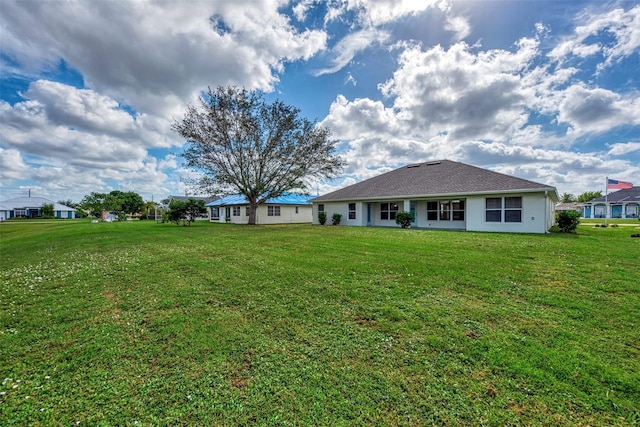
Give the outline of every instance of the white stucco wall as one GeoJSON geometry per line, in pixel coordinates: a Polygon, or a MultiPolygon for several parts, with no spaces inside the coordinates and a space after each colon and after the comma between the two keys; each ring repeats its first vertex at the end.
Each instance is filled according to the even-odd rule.
{"type": "MultiPolygon", "coordinates": [[[[324,210],[328,216],[325,225],[332,225],[332,217],[334,213],[342,214],[340,225],[355,226],[366,226],[367,214],[367,203],[356,202],[356,219],[349,219],[349,203],[339,202],[332,202],[330,203],[324,203],[324,210]]],[[[318,204],[313,204],[313,224],[319,225],[318,216],[318,204]]]]}
{"type": "MultiPolygon", "coordinates": [[[[392,200],[364,202],[356,202],[356,219],[348,219],[348,202],[324,202],[324,209],[327,214],[327,221],[325,225],[332,225],[331,217],[335,212],[342,215],[341,225],[352,226],[371,226],[398,227],[394,220],[380,220],[380,203],[398,203],[400,211],[404,210],[409,211],[412,202],[415,207],[415,221],[412,226],[418,228],[451,229],[475,231],[504,232],[533,233],[546,233],[555,222],[554,211],[554,202],[542,192],[537,193],[488,194],[458,197],[443,197],[429,200],[433,201],[458,199],[465,201],[465,209],[464,220],[427,220],[427,200],[392,200]],[[506,197],[522,197],[522,221],[517,223],[495,222],[486,222],[485,217],[485,201],[487,197],[506,197]]],[[[313,203],[313,224],[318,224],[318,203],[313,203]]]]}
{"type": "Polygon", "coordinates": [[[505,222],[486,222],[485,217],[485,201],[487,197],[504,197],[504,194],[473,196],[467,198],[467,210],[474,213],[468,215],[467,224],[467,230],[472,231],[506,232],[527,233],[545,233],[554,224],[554,203],[549,200],[542,191],[539,193],[509,194],[505,196],[522,196],[522,222],[507,223],[505,222]]]}
{"type": "MultiPolygon", "coordinates": [[[[312,220],[312,207],[308,205],[272,205],[275,206],[280,206],[280,216],[268,216],[268,205],[260,205],[256,213],[256,224],[274,224],[297,223],[310,223],[312,220]],[[298,211],[296,214],[296,206],[298,211]]],[[[240,206],[240,216],[233,216],[233,207],[230,208],[230,220],[226,221],[226,207],[219,207],[219,220],[212,220],[213,222],[229,222],[235,224],[248,224],[249,217],[246,212],[247,206],[240,206]]]]}

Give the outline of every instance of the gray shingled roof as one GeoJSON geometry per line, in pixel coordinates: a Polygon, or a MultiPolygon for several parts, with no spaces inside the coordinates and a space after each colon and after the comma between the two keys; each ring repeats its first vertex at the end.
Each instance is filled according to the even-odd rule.
{"type": "Polygon", "coordinates": [[[333,192],[315,198],[313,202],[374,199],[405,197],[423,197],[449,195],[465,195],[477,193],[483,193],[549,191],[556,195],[555,187],[550,186],[476,167],[462,163],[446,160],[435,161],[408,165],[389,172],[360,182],[333,192]]]}
{"type": "Polygon", "coordinates": [[[633,202],[640,203],[640,186],[635,186],[630,189],[619,190],[608,194],[608,195],[593,199],[588,202],[591,203],[596,203],[600,202],[604,203],[606,199],[610,203],[633,202]]]}

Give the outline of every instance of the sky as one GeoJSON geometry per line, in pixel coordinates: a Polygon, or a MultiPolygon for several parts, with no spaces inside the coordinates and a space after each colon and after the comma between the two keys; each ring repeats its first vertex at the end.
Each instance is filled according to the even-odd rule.
{"type": "Polygon", "coordinates": [[[1,0],[0,5],[0,200],[29,195],[77,202],[90,192],[135,191],[145,199],[158,201],[170,195],[198,195],[188,182],[193,172],[183,166],[184,141],[170,128],[208,87],[233,85],[264,92],[269,103],[277,99],[300,109],[300,115],[329,128],[341,154],[348,163],[338,180],[315,182],[309,192],[319,195],[411,163],[442,159],[462,162],[556,187],[559,194],[605,191],[605,177],[640,184],[640,1],[552,1],[360,0],[114,1],[1,0]]]}

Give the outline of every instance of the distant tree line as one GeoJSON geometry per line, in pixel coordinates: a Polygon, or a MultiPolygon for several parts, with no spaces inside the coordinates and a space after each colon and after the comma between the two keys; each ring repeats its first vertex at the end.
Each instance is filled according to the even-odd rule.
{"type": "Polygon", "coordinates": [[[573,194],[569,193],[563,193],[560,197],[560,202],[565,203],[579,202],[584,203],[596,198],[602,197],[602,191],[588,191],[581,194],[576,198],[573,194]]]}

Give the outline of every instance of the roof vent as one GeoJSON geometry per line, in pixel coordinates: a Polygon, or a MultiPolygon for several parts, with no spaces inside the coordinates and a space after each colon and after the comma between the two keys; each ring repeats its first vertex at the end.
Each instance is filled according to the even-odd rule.
{"type": "Polygon", "coordinates": [[[437,165],[441,164],[441,161],[432,161],[434,162],[429,162],[425,163],[426,166],[437,165]]]}
{"type": "Polygon", "coordinates": [[[406,168],[416,168],[421,166],[421,164],[411,164],[406,166],[408,167],[406,168]]]}

